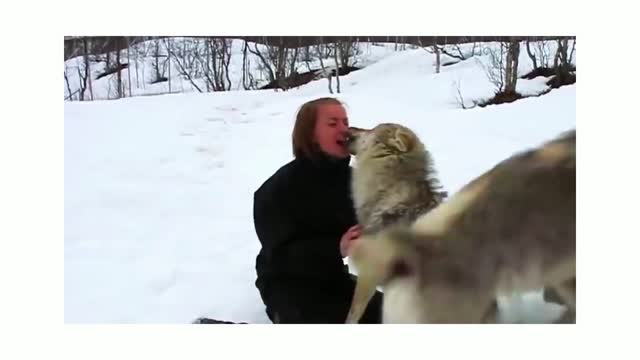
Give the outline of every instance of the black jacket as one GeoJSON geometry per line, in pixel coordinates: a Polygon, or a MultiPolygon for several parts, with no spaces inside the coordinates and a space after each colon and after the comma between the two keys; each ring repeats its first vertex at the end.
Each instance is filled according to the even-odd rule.
{"type": "Polygon", "coordinates": [[[254,221],[256,232],[262,247],[256,259],[257,286],[272,321],[274,310],[281,312],[301,312],[305,314],[290,315],[293,322],[332,322],[331,318],[337,322],[344,321],[352,297],[354,283],[345,266],[339,248],[340,238],[349,228],[357,223],[350,193],[351,168],[348,159],[340,160],[325,158],[315,161],[304,158],[298,158],[285,165],[261,185],[254,195],[254,221]]]}

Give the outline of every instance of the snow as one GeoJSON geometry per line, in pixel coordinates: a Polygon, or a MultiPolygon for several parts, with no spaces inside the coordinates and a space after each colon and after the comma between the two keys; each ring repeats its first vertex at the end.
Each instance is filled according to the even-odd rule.
{"type": "MultiPolygon", "coordinates": [[[[289,91],[238,91],[199,94],[195,92],[88,102],[65,102],[65,323],[187,323],[201,316],[237,322],[269,323],[255,284],[255,257],[260,249],[252,221],[253,192],[274,172],[291,159],[290,138],[295,112],[304,101],[329,95],[326,78],[289,91]]],[[[456,102],[452,84],[459,80],[464,98],[477,99],[490,96],[492,89],[476,57],[442,68],[441,74],[434,73],[435,56],[422,49],[362,55],[369,66],[341,78],[342,93],[335,95],[345,102],[352,126],[370,127],[382,122],[397,122],[413,128],[432,152],[442,185],[451,193],[514,152],[534,146],[576,126],[576,85],[566,86],[539,97],[526,98],[509,104],[462,110],[456,102]]],[[[525,300],[504,305],[506,321],[521,319],[547,322],[563,310],[558,306],[543,303],[538,294],[528,294],[525,300]]],[[[519,80],[520,89],[544,89],[543,79],[519,80]]],[[[520,64],[531,62],[525,54],[520,64]]]]}

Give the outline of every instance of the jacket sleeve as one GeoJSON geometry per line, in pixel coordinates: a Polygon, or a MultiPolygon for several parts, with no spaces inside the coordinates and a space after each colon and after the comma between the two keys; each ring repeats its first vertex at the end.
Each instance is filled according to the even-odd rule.
{"type": "Polygon", "coordinates": [[[277,202],[277,194],[269,193],[263,193],[259,191],[254,194],[254,200],[253,213],[255,230],[262,247],[262,252],[266,258],[272,259],[279,249],[289,241],[293,233],[293,223],[288,215],[284,204],[277,202]]]}

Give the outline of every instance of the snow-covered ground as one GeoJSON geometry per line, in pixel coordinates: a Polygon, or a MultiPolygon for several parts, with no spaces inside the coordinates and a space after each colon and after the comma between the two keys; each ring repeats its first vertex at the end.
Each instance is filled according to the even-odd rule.
{"type": "MultiPolygon", "coordinates": [[[[255,285],[255,257],[260,249],[252,221],[252,192],[277,169],[292,158],[290,140],[295,111],[305,101],[328,94],[326,80],[319,80],[288,92],[258,91],[177,94],[128,98],[113,101],[65,102],[65,323],[187,323],[201,316],[238,322],[269,323],[255,285]]],[[[441,68],[441,74],[434,74],[434,56],[421,48],[382,55],[364,69],[341,78],[342,93],[336,96],[345,102],[352,126],[368,127],[381,122],[398,122],[414,129],[432,152],[442,185],[451,193],[510,154],[538,144],[576,125],[576,86],[566,86],[539,97],[528,98],[509,104],[462,110],[455,101],[454,83],[459,82],[463,96],[475,99],[491,96],[491,86],[478,63],[484,56],[441,68]]],[[[505,311],[507,321],[522,319],[546,321],[562,312],[558,306],[542,304],[538,294],[531,294],[519,311],[505,311]],[[543,316],[533,310],[544,307],[543,316]]],[[[519,89],[544,89],[544,80],[519,80],[519,89]]],[[[521,56],[522,74],[530,62],[525,54],[521,56]]]]}

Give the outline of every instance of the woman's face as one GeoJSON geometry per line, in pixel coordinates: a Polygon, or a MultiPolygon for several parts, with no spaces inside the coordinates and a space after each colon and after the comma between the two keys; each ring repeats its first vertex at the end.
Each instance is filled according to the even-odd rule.
{"type": "Polygon", "coordinates": [[[329,155],[339,158],[345,158],[351,156],[347,148],[346,143],[348,132],[349,124],[346,111],[342,105],[336,104],[322,104],[318,108],[315,130],[315,139],[322,151],[329,155]]]}

